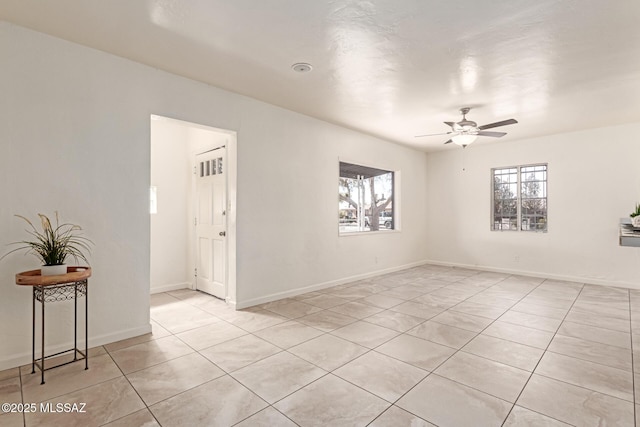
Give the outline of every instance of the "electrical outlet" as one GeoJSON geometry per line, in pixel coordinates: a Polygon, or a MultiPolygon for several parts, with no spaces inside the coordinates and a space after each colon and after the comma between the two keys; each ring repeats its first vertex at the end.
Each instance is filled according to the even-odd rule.
{"type": "Polygon", "coordinates": [[[515,262],[519,262],[520,261],[520,257],[519,255],[515,255],[514,260],[515,262]]]}

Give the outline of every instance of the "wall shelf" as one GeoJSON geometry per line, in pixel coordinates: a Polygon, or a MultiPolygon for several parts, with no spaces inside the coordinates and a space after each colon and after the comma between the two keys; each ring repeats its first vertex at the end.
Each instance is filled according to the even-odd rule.
{"type": "Polygon", "coordinates": [[[640,228],[634,227],[632,226],[630,218],[621,218],[619,228],[620,229],[619,236],[619,242],[620,246],[640,247],[640,228]]]}

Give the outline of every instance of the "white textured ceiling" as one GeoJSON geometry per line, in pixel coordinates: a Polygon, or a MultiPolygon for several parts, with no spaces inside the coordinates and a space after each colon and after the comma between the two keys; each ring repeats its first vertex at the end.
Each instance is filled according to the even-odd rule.
{"type": "Polygon", "coordinates": [[[1,0],[0,19],[127,58],[314,117],[425,150],[443,149],[444,136],[413,138],[418,134],[444,132],[450,129],[442,121],[459,121],[459,107],[474,106],[468,118],[482,124],[515,117],[519,123],[494,130],[509,132],[503,139],[481,138],[474,144],[513,140],[575,130],[640,121],[640,0],[373,0],[367,1],[325,0],[1,0]],[[296,74],[290,67],[295,62],[308,62],[314,66],[312,73],[296,74]]]}

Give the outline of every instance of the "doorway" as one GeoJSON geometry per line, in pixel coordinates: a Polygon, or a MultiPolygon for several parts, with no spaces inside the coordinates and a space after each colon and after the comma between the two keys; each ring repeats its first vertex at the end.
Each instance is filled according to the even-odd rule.
{"type": "Polygon", "coordinates": [[[237,155],[236,132],[154,115],[151,118],[151,177],[150,182],[155,198],[156,213],[150,214],[150,293],[158,293],[181,289],[198,289],[223,299],[234,308],[236,304],[236,217],[237,155]]]}

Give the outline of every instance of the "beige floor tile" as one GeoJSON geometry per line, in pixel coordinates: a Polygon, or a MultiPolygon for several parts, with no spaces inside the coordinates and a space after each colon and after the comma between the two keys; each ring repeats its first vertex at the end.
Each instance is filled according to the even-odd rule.
{"type": "Polygon", "coordinates": [[[287,351],[327,371],[331,371],[345,364],[368,351],[369,349],[337,337],[330,334],[326,334],[291,348],[287,351]]]}
{"type": "Polygon", "coordinates": [[[454,297],[448,297],[444,296],[436,295],[430,293],[425,295],[418,297],[412,300],[412,301],[429,307],[433,309],[439,309],[439,311],[443,311],[455,305],[460,303],[463,299],[454,297]]]}
{"type": "Polygon", "coordinates": [[[113,427],[160,427],[160,426],[155,419],[149,410],[145,408],[132,414],[126,416],[115,421],[109,423],[104,426],[113,427]]]}
{"type": "Polygon", "coordinates": [[[365,318],[378,313],[384,311],[384,309],[380,308],[354,301],[352,301],[345,304],[333,307],[328,310],[359,319],[365,318]]]}
{"type": "Polygon", "coordinates": [[[176,304],[180,305],[182,303],[181,300],[166,293],[159,293],[155,294],[150,294],[150,305],[151,309],[158,308],[167,307],[176,304]]]}
{"type": "Polygon", "coordinates": [[[509,310],[515,311],[537,315],[547,317],[563,320],[564,319],[569,309],[561,309],[549,307],[528,303],[522,302],[518,302],[509,310]]]}
{"type": "Polygon", "coordinates": [[[267,310],[290,319],[301,317],[323,310],[316,306],[307,303],[308,300],[300,301],[294,300],[290,300],[285,303],[274,305],[270,305],[267,310]]]}
{"type": "Polygon", "coordinates": [[[390,311],[398,312],[420,318],[424,320],[430,319],[434,317],[445,310],[445,308],[440,308],[436,307],[426,304],[413,301],[409,301],[390,308],[390,311]]]}
{"type": "Polygon", "coordinates": [[[631,371],[626,371],[554,353],[548,351],[543,357],[535,371],[536,374],[545,376],[612,396],[633,402],[634,397],[633,382],[633,375],[631,371]]]}
{"type": "Polygon", "coordinates": [[[557,333],[561,335],[573,337],[619,347],[627,349],[631,349],[631,334],[612,330],[565,321],[560,327],[557,333]]]}
{"type": "Polygon", "coordinates": [[[299,301],[304,301],[302,300],[310,298],[312,297],[326,294],[330,292],[330,289],[335,289],[333,288],[326,288],[319,291],[314,291],[301,294],[291,297],[289,298],[291,299],[299,301]]]}
{"type": "Polygon", "coordinates": [[[149,406],[223,375],[223,371],[198,353],[192,353],[128,375],[127,378],[147,405],[149,406]]]}
{"type": "Polygon", "coordinates": [[[0,425],[4,427],[24,427],[24,420],[22,412],[14,412],[4,413],[0,412],[0,425]]]}
{"type": "Polygon", "coordinates": [[[496,287],[493,287],[484,291],[483,291],[481,295],[488,298],[500,298],[508,300],[512,300],[513,304],[514,305],[521,299],[526,295],[527,291],[518,291],[500,288],[496,287]]]}
{"type": "Polygon", "coordinates": [[[327,309],[347,303],[349,300],[326,294],[322,294],[317,296],[313,296],[310,298],[302,300],[304,303],[312,305],[323,309],[327,309]]]}
{"type": "Polygon", "coordinates": [[[233,425],[258,412],[268,406],[263,400],[229,376],[221,377],[164,401],[150,407],[151,411],[163,427],[192,426],[225,427],[233,425]]]}
{"type": "MultiPolygon", "coordinates": [[[[22,399],[21,386],[21,382],[20,377],[13,377],[15,378],[10,378],[0,381],[0,403],[23,403],[22,399]]],[[[31,403],[30,401],[25,403],[31,403]]],[[[0,414],[2,414],[1,410],[0,414]]]]}
{"type": "Polygon", "coordinates": [[[355,322],[355,318],[331,311],[326,310],[297,319],[300,322],[325,332],[329,332],[349,324],[355,322]]]}
{"type": "Polygon", "coordinates": [[[224,304],[224,302],[219,300],[213,296],[209,294],[195,290],[189,289],[179,289],[181,290],[170,291],[166,293],[170,295],[181,300],[182,301],[195,306],[200,306],[208,304],[213,301],[220,304],[224,304]]]}
{"type": "Polygon", "coordinates": [[[451,310],[448,310],[430,319],[431,321],[452,326],[474,332],[479,332],[486,328],[490,324],[492,323],[492,319],[451,310]]]}
{"type": "Polygon", "coordinates": [[[334,290],[327,294],[348,300],[356,300],[370,296],[376,293],[371,290],[362,288],[352,287],[347,287],[343,288],[334,290]]]}
{"type": "Polygon", "coordinates": [[[277,401],[321,377],[327,372],[287,352],[281,352],[234,372],[233,377],[262,398],[271,404],[277,401]]]}
{"type": "Polygon", "coordinates": [[[556,334],[548,349],[550,351],[572,357],[597,363],[616,368],[631,371],[632,369],[632,354],[630,350],[623,348],[577,338],[556,334]]]}
{"type": "Polygon", "coordinates": [[[497,398],[434,374],[431,374],[397,402],[397,406],[414,414],[427,421],[442,427],[448,426],[455,427],[474,427],[481,426],[486,427],[501,426],[508,414],[512,404],[497,398]]]}
{"type": "Polygon", "coordinates": [[[572,307],[572,311],[585,314],[593,314],[602,315],[623,320],[630,320],[630,312],[628,303],[620,305],[616,305],[599,301],[598,302],[592,301],[586,301],[578,299],[572,307]]]}
{"type": "Polygon", "coordinates": [[[563,299],[556,297],[552,297],[532,296],[530,293],[528,296],[524,297],[521,301],[526,304],[532,304],[546,307],[553,308],[568,310],[573,305],[574,301],[573,299],[569,300],[563,299]]]}
{"type": "Polygon", "coordinates": [[[458,352],[442,364],[435,372],[436,374],[492,395],[508,402],[514,403],[532,373],[464,352],[458,352]]]}
{"type": "Polygon", "coordinates": [[[544,350],[528,346],[514,342],[480,334],[462,348],[462,351],[479,356],[517,368],[532,372],[542,356],[544,352],[544,350]]]}
{"type": "Polygon", "coordinates": [[[372,427],[436,427],[436,426],[396,406],[392,406],[372,422],[369,426],[372,427]]]}
{"type": "Polygon", "coordinates": [[[606,329],[629,333],[630,331],[630,325],[629,320],[610,317],[602,315],[594,315],[594,313],[586,313],[574,310],[571,310],[565,320],[586,325],[595,326],[606,329]]]}
{"type": "Polygon", "coordinates": [[[450,310],[469,314],[488,318],[494,320],[501,316],[501,315],[508,310],[505,308],[494,307],[489,305],[472,302],[468,301],[464,301],[450,308],[450,310]]]}
{"type": "Polygon", "coordinates": [[[472,290],[466,289],[458,289],[455,287],[450,285],[442,288],[432,292],[428,295],[446,297],[458,299],[460,301],[465,300],[478,293],[482,290],[478,288],[472,290]]]}
{"type": "Polygon", "coordinates": [[[125,374],[150,367],[169,360],[194,352],[194,350],[179,339],[173,336],[166,337],[129,347],[111,353],[111,356],[125,374]]]}
{"type": "Polygon", "coordinates": [[[268,310],[261,310],[257,311],[243,311],[244,315],[227,320],[234,325],[248,332],[253,332],[288,321],[288,318],[272,312],[268,310]]]}
{"type": "Polygon", "coordinates": [[[237,370],[257,361],[265,358],[282,351],[280,348],[264,340],[253,335],[245,335],[199,351],[205,357],[227,372],[231,372],[237,370]]]}
{"type": "Polygon", "coordinates": [[[296,427],[297,425],[283,414],[270,406],[250,417],[240,423],[235,425],[235,427],[296,427]]]}
{"type": "Polygon", "coordinates": [[[69,404],[71,409],[75,407],[76,411],[68,412],[53,412],[39,411],[35,413],[25,414],[26,426],[48,426],[52,425],[70,427],[76,426],[81,427],[102,425],[138,411],[144,408],[144,404],[129,383],[123,376],[68,394],[56,398],[48,401],[54,408],[59,404],[69,404]]]}
{"type": "Polygon", "coordinates": [[[396,306],[405,302],[405,299],[396,298],[375,294],[357,301],[376,307],[387,309],[396,306]]]}
{"type": "Polygon", "coordinates": [[[519,325],[550,332],[556,332],[562,322],[560,319],[557,319],[546,317],[515,311],[508,311],[497,320],[518,325],[519,325]]]}
{"type": "Polygon", "coordinates": [[[0,381],[1,381],[12,378],[19,377],[20,375],[20,371],[18,367],[14,367],[16,368],[7,369],[2,371],[0,371],[0,381]]]}
{"type": "Polygon", "coordinates": [[[80,389],[122,376],[122,372],[118,368],[110,356],[106,354],[89,359],[89,369],[85,370],[84,362],[74,363],[53,369],[45,372],[45,385],[40,385],[41,377],[39,372],[32,374],[27,374],[22,377],[22,390],[24,402],[39,402],[70,393],[80,389]]]}
{"type": "Polygon", "coordinates": [[[546,349],[554,334],[551,332],[544,331],[504,322],[496,321],[481,333],[482,334],[508,340],[522,344],[542,349],[546,349]]]}
{"type": "Polygon", "coordinates": [[[273,406],[300,426],[311,427],[323,427],[327,426],[336,427],[366,426],[368,424],[389,407],[389,403],[333,375],[330,374],[307,386],[277,403],[273,406]]]}
{"type": "Polygon", "coordinates": [[[529,427],[569,427],[570,425],[546,416],[515,405],[504,424],[503,427],[520,427],[524,426],[529,427]]]}
{"type": "Polygon", "coordinates": [[[391,297],[397,299],[410,300],[419,296],[426,294],[428,291],[424,288],[420,286],[414,285],[403,285],[380,293],[378,295],[391,297]]]}
{"type": "Polygon", "coordinates": [[[199,308],[182,301],[166,305],[159,306],[151,309],[151,319],[167,330],[174,334],[205,325],[220,322],[219,318],[199,308]]]}
{"type": "Polygon", "coordinates": [[[508,299],[495,296],[485,295],[485,291],[475,295],[467,300],[468,302],[472,302],[506,310],[510,309],[517,302],[512,299],[508,299]]]}
{"type": "Polygon", "coordinates": [[[458,349],[462,347],[473,338],[476,336],[476,333],[458,328],[431,321],[428,321],[407,332],[410,335],[450,347],[458,349]]]}
{"type": "Polygon", "coordinates": [[[409,335],[403,334],[395,338],[376,348],[376,351],[425,370],[432,371],[453,354],[456,350],[439,344],[409,335]]]}
{"type": "Polygon", "coordinates": [[[414,386],[428,374],[428,372],[374,351],[371,351],[346,364],[332,373],[392,403],[414,386]]]}
{"type": "Polygon", "coordinates": [[[584,426],[634,426],[634,407],[633,403],[559,381],[534,374],[526,386],[517,403],[518,405],[553,418],[570,424],[584,426]]]}
{"type": "Polygon", "coordinates": [[[412,316],[406,314],[388,310],[387,310],[363,319],[363,321],[381,326],[400,332],[404,332],[424,322],[425,320],[421,318],[412,316]]]}
{"type": "Polygon", "coordinates": [[[374,348],[380,345],[398,335],[399,333],[390,329],[370,323],[362,321],[358,321],[333,331],[332,334],[339,337],[365,347],[370,348],[374,348]]]}
{"type": "Polygon", "coordinates": [[[253,334],[277,346],[284,349],[294,346],[323,334],[324,332],[303,324],[296,321],[288,321],[290,322],[281,323],[277,325],[257,331],[253,334]]]}
{"type": "Polygon", "coordinates": [[[152,321],[151,323],[152,327],[152,332],[147,334],[142,335],[111,343],[104,346],[108,352],[113,352],[123,348],[129,347],[135,345],[171,335],[171,333],[157,323],[152,321]]]}
{"type": "Polygon", "coordinates": [[[197,351],[247,334],[247,331],[223,321],[218,323],[204,326],[175,335],[182,341],[197,351]]]}

